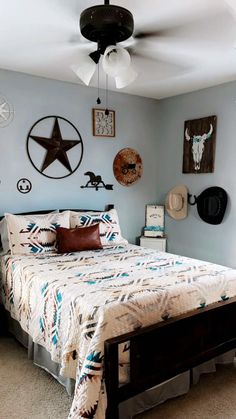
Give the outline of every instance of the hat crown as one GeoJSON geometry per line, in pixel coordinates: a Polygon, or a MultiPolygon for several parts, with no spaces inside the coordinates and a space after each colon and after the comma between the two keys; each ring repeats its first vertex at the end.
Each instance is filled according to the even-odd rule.
{"type": "Polygon", "coordinates": [[[179,193],[170,193],[169,198],[169,208],[172,210],[176,211],[180,211],[183,207],[183,196],[179,193]]]}
{"type": "Polygon", "coordinates": [[[205,213],[209,215],[207,216],[217,216],[219,213],[221,209],[221,203],[220,199],[216,196],[211,196],[204,199],[204,203],[203,205],[205,213]]]}
{"type": "Polygon", "coordinates": [[[215,187],[210,187],[206,189],[198,196],[197,201],[197,207],[198,213],[201,219],[207,223],[216,225],[221,223],[223,219],[226,210],[227,204],[227,194],[224,189],[220,187],[214,186],[215,187]]]}
{"type": "Polygon", "coordinates": [[[177,220],[181,220],[185,218],[187,215],[187,201],[188,191],[186,186],[184,185],[177,185],[177,186],[171,189],[168,194],[166,200],[166,209],[169,215],[173,218],[177,220]]]}

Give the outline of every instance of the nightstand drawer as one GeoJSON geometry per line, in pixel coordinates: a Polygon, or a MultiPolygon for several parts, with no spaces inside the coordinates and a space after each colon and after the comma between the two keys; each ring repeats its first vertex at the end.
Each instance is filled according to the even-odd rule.
{"type": "Polygon", "coordinates": [[[166,238],[151,238],[142,236],[141,238],[140,236],[140,246],[157,250],[158,251],[166,251],[166,238]]]}

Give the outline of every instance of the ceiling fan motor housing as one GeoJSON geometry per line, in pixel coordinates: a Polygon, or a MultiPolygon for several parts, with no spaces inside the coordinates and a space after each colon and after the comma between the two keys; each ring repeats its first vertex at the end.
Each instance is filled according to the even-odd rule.
{"type": "Polygon", "coordinates": [[[83,11],[80,16],[80,26],[81,34],[87,39],[93,42],[97,42],[100,52],[104,53],[106,47],[126,40],[133,34],[134,24],[133,16],[130,11],[122,7],[114,5],[104,4],[106,5],[99,5],[88,8],[83,11]]]}

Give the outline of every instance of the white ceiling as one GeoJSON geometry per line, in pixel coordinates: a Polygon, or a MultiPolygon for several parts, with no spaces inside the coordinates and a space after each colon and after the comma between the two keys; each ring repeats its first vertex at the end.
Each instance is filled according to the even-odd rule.
{"type": "MultiPolygon", "coordinates": [[[[132,57],[133,65],[138,73],[138,77],[130,86],[121,90],[127,93],[154,98],[163,98],[230,81],[236,79],[236,0],[111,0],[111,3],[128,8],[134,14],[135,32],[143,31],[158,30],[160,36],[141,40],[130,39],[128,44],[132,46],[137,54],[132,57]]],[[[90,43],[80,36],[78,23],[81,11],[88,7],[98,4],[102,4],[104,0],[0,0],[1,11],[0,18],[0,68],[71,82],[81,83],[69,66],[79,63],[81,56],[95,50],[95,44],[90,43]]],[[[91,85],[97,86],[97,79],[96,74],[92,80],[91,85]]],[[[111,90],[116,90],[111,80],[108,85],[111,90]]]]}

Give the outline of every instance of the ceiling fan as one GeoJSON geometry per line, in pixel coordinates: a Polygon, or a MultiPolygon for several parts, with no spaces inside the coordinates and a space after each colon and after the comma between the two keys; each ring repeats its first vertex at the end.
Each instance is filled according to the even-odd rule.
{"type": "MultiPolygon", "coordinates": [[[[80,16],[80,29],[81,35],[89,41],[97,44],[95,50],[87,54],[80,57],[80,63],[76,65],[74,63],[71,67],[78,77],[88,86],[96,70],[98,63],[102,62],[102,66],[106,74],[115,78],[115,83],[117,88],[122,88],[130,84],[138,76],[131,65],[131,55],[156,60],[155,54],[146,48],[144,42],[148,39],[159,38],[159,43],[161,38],[168,39],[169,29],[159,30],[155,28],[152,30],[142,30],[134,33],[134,21],[132,13],[125,8],[117,5],[112,5],[109,0],[104,0],[104,4],[90,7],[83,10],[80,16]],[[131,40],[126,48],[121,44],[128,40],[131,40]]],[[[176,60],[180,55],[177,47],[177,52],[172,54],[176,60]]],[[[174,66],[182,67],[186,64],[177,64],[175,62],[174,66]]],[[[166,49],[164,44],[164,58],[166,53],[166,49]]],[[[168,59],[163,61],[168,63],[168,59]]],[[[177,29],[182,26],[180,24],[177,29]]]]}
{"type": "Polygon", "coordinates": [[[122,88],[128,85],[135,80],[137,74],[131,65],[131,58],[130,54],[145,57],[152,58],[150,55],[138,52],[132,47],[125,48],[119,44],[133,37],[133,42],[140,42],[145,39],[159,36],[160,32],[156,30],[148,31],[141,31],[134,34],[134,21],[132,13],[125,8],[117,5],[111,5],[109,0],[104,0],[104,4],[100,5],[96,5],[83,10],[80,16],[80,31],[84,38],[97,44],[96,49],[90,53],[83,56],[79,65],[72,65],[71,68],[82,81],[88,86],[96,70],[98,64],[102,59],[102,66],[106,74],[115,78],[115,83],[117,88],[122,88]]]}
{"type": "MultiPolygon", "coordinates": [[[[96,70],[98,63],[102,62],[102,67],[107,75],[114,77],[117,88],[122,88],[128,85],[136,78],[137,74],[131,66],[131,55],[149,59],[173,65],[175,67],[188,68],[191,60],[194,61],[196,51],[201,51],[201,54],[208,54],[209,48],[213,48],[217,46],[217,31],[212,31],[212,39],[209,39],[209,45],[205,44],[204,33],[203,34],[204,45],[201,41],[200,34],[198,30],[198,21],[189,23],[184,20],[184,15],[182,20],[173,20],[172,24],[167,27],[161,25],[157,30],[155,26],[148,30],[141,30],[134,33],[134,21],[132,13],[124,7],[110,4],[109,0],[104,0],[104,4],[90,7],[83,10],[80,16],[80,31],[83,37],[92,43],[96,43],[96,49],[80,58],[80,64],[70,66],[76,74],[85,84],[89,84],[96,70]],[[190,32],[184,32],[184,28],[193,30],[193,39],[190,32]],[[194,47],[190,44],[194,40],[194,47]],[[152,41],[147,44],[147,40],[152,41]],[[155,42],[158,37],[158,43],[155,42]],[[124,40],[126,45],[124,49],[124,40]],[[205,51],[203,46],[206,45],[205,51]]],[[[209,15],[205,20],[206,26],[209,27],[209,15]]],[[[235,0],[225,0],[226,3],[234,3],[235,0]]],[[[205,22],[201,14],[201,25],[205,22]]],[[[196,20],[200,14],[196,12],[196,20]]],[[[214,14],[211,21],[215,20],[214,14]]]]}
{"type": "Polygon", "coordinates": [[[102,65],[106,74],[115,78],[116,88],[122,88],[131,83],[136,78],[137,74],[131,66],[131,60],[129,52],[124,48],[117,44],[126,40],[132,36],[134,28],[134,22],[132,13],[128,10],[119,6],[110,4],[109,0],[104,0],[104,5],[96,5],[88,8],[83,11],[80,16],[80,30],[82,35],[88,40],[97,44],[97,49],[82,58],[80,65],[71,66],[76,75],[87,85],[89,84],[91,79],[102,56],[102,65]]]}

